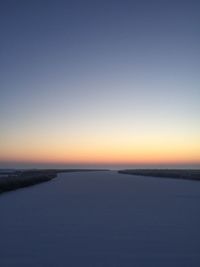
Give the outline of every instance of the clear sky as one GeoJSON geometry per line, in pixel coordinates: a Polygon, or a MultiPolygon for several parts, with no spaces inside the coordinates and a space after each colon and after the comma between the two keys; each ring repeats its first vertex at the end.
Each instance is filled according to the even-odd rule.
{"type": "Polygon", "coordinates": [[[72,165],[110,164],[155,165],[163,164],[167,166],[179,164],[186,166],[200,165],[200,1],[192,0],[130,0],[113,1],[79,0],[64,1],[24,0],[1,0],[0,7],[0,125],[0,167],[33,166],[43,166],[50,163],[61,166],[72,165]]]}

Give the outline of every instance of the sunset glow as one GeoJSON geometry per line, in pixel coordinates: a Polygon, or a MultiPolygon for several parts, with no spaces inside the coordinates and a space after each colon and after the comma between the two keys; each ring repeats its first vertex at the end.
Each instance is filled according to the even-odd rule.
{"type": "Polygon", "coordinates": [[[66,167],[71,164],[82,165],[115,165],[120,164],[139,165],[180,164],[184,166],[200,165],[200,93],[199,86],[200,82],[199,31],[200,26],[198,9],[195,5],[177,4],[159,1],[129,1],[122,6],[118,1],[100,4],[90,2],[77,5],[69,1],[61,1],[55,8],[51,0],[46,11],[46,5],[36,2],[19,5],[14,1],[13,5],[5,4],[1,19],[1,25],[4,25],[1,46],[2,55],[0,65],[2,75],[0,97],[0,119],[1,123],[0,142],[0,167],[16,167],[41,164],[59,164],[66,167]]]}

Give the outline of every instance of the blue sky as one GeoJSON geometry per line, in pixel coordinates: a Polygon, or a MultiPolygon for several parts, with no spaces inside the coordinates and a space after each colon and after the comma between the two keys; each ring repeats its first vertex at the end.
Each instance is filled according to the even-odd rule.
{"type": "Polygon", "coordinates": [[[1,165],[12,166],[14,162],[36,162],[84,163],[121,162],[136,163],[145,161],[151,163],[151,158],[155,158],[153,163],[169,162],[171,156],[173,161],[191,164],[200,162],[200,127],[199,123],[200,111],[199,103],[200,95],[199,81],[200,59],[199,49],[200,45],[200,3],[196,1],[59,1],[16,1],[1,1],[0,18],[1,37],[0,50],[1,55],[0,66],[0,118],[1,126],[0,141],[2,149],[0,156],[1,165]],[[109,155],[103,159],[103,153],[109,155]]]}

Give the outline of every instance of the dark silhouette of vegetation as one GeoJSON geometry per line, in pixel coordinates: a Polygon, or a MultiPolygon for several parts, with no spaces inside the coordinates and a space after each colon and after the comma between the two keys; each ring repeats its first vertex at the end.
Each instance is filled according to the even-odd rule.
{"type": "Polygon", "coordinates": [[[100,171],[104,171],[106,170],[92,169],[53,169],[37,170],[33,169],[35,170],[18,170],[11,172],[2,172],[0,173],[8,176],[4,177],[0,177],[0,193],[2,193],[8,191],[15,190],[21,188],[30,186],[44,182],[50,181],[51,180],[56,177],[58,173],[65,172],[77,172],[100,171]]]}
{"type": "Polygon", "coordinates": [[[25,171],[15,171],[12,173],[7,173],[8,176],[6,177],[1,177],[0,180],[0,193],[7,191],[14,190],[21,188],[31,186],[40,183],[48,181],[56,177],[57,173],[56,171],[52,170],[39,170],[41,171],[35,170],[29,170],[25,171]]]}
{"type": "Polygon", "coordinates": [[[130,169],[126,170],[122,170],[118,171],[119,173],[126,174],[136,175],[147,176],[158,177],[167,178],[184,179],[191,180],[200,181],[200,170],[190,169],[130,169]]]}

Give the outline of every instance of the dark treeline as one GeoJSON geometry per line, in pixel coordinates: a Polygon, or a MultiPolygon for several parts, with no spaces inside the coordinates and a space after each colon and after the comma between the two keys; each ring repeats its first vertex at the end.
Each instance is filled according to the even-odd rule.
{"type": "Polygon", "coordinates": [[[58,173],[65,172],[77,172],[100,171],[104,171],[106,170],[94,169],[47,169],[43,170],[36,169],[32,170],[15,170],[12,172],[8,172],[4,171],[0,173],[8,176],[4,177],[0,177],[0,193],[2,193],[8,191],[15,190],[21,188],[31,186],[40,183],[49,181],[56,177],[58,173]]]}
{"type": "Polygon", "coordinates": [[[183,179],[200,181],[200,170],[190,169],[128,169],[126,170],[122,170],[118,171],[119,173],[126,174],[137,175],[146,176],[159,177],[168,178],[183,179]]]}
{"type": "Polygon", "coordinates": [[[48,181],[56,177],[57,173],[54,171],[14,171],[14,172],[10,174],[9,173],[7,177],[1,177],[0,180],[0,193],[7,191],[14,190],[25,187],[29,186],[48,181]]]}

